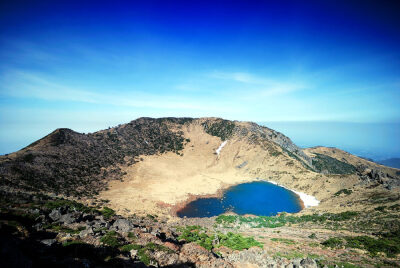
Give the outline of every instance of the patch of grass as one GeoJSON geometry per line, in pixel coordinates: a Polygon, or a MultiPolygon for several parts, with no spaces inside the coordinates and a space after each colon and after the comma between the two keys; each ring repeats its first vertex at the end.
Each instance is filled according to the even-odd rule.
{"type": "Polygon", "coordinates": [[[276,157],[280,155],[282,155],[282,153],[278,151],[277,151],[273,150],[275,151],[270,152],[270,155],[274,157],[276,157]]]}
{"type": "Polygon", "coordinates": [[[112,209],[108,207],[103,207],[103,208],[100,212],[106,220],[107,219],[108,219],[115,215],[115,211],[112,209]]]}
{"type": "Polygon", "coordinates": [[[117,247],[121,246],[118,235],[119,234],[114,231],[111,231],[107,233],[100,239],[100,242],[104,243],[104,244],[109,246],[112,247],[117,247]]]}
{"type": "Polygon", "coordinates": [[[141,261],[146,265],[148,266],[152,263],[156,263],[156,261],[152,258],[151,257],[149,253],[155,253],[153,252],[163,251],[168,253],[172,253],[173,251],[165,246],[153,243],[149,243],[145,245],[144,246],[135,244],[128,244],[121,247],[120,248],[121,252],[122,251],[128,252],[132,250],[137,250],[137,255],[140,261],[141,261]]]}
{"type": "Polygon", "coordinates": [[[317,234],[313,233],[312,234],[308,236],[308,238],[313,239],[317,238],[316,237],[316,235],[317,234]]]}
{"type": "Polygon", "coordinates": [[[60,225],[48,225],[43,227],[45,227],[45,229],[50,229],[57,232],[62,232],[72,234],[77,234],[86,229],[86,228],[82,226],[83,227],[78,227],[77,229],[73,229],[60,225]]]}
{"type": "Polygon", "coordinates": [[[275,228],[284,226],[287,224],[293,224],[307,222],[324,223],[329,221],[333,222],[346,221],[350,220],[358,216],[359,214],[358,212],[350,211],[335,214],[333,213],[329,213],[308,215],[296,216],[289,215],[282,213],[278,216],[267,216],[247,217],[232,215],[221,215],[216,218],[216,223],[224,225],[224,227],[246,224],[253,228],[275,228]]]}
{"type": "Polygon", "coordinates": [[[393,257],[400,253],[400,239],[399,232],[390,234],[386,234],[387,237],[383,236],[378,239],[367,236],[357,236],[355,237],[347,236],[343,238],[336,237],[332,237],[325,241],[321,243],[322,245],[333,248],[340,248],[344,246],[347,248],[356,248],[363,249],[369,252],[371,256],[376,256],[380,252],[385,253],[389,257],[393,257]]]}
{"type": "Polygon", "coordinates": [[[285,243],[286,244],[291,245],[295,244],[295,241],[291,239],[281,238],[271,238],[270,240],[272,241],[285,243]]]}
{"type": "Polygon", "coordinates": [[[199,226],[186,226],[186,228],[181,229],[182,234],[177,238],[180,240],[182,239],[188,242],[194,242],[207,249],[210,250],[213,248],[212,241],[213,239],[205,233],[205,230],[199,226]]]}
{"type": "Polygon", "coordinates": [[[63,207],[68,207],[77,211],[80,211],[85,213],[89,213],[97,211],[96,209],[92,208],[89,207],[81,203],[75,201],[64,199],[59,199],[57,200],[50,201],[46,203],[45,202],[45,207],[47,207],[49,209],[57,209],[63,207]]]}
{"type": "Polygon", "coordinates": [[[235,125],[233,122],[226,120],[216,120],[218,121],[210,122],[206,122],[202,123],[202,125],[206,133],[211,134],[209,135],[220,137],[222,141],[224,141],[228,139],[232,136],[235,125]]]}
{"type": "Polygon", "coordinates": [[[275,253],[275,256],[282,258],[285,258],[289,260],[300,258],[304,258],[304,254],[300,252],[295,251],[292,251],[283,253],[279,252],[275,253]]]}
{"type": "Polygon", "coordinates": [[[148,266],[152,263],[156,261],[148,254],[144,248],[140,248],[137,253],[137,255],[140,261],[141,261],[147,266],[148,266]]]}
{"type": "Polygon", "coordinates": [[[262,249],[263,245],[252,237],[245,237],[241,235],[230,232],[226,234],[218,233],[211,236],[207,234],[205,229],[204,229],[199,226],[187,226],[184,228],[180,228],[181,234],[177,239],[182,239],[188,242],[194,242],[207,249],[210,250],[215,247],[216,248],[223,246],[236,250],[240,250],[247,249],[254,246],[261,247],[262,249]],[[213,240],[218,239],[218,245],[213,245],[213,240]]]}
{"type": "Polygon", "coordinates": [[[334,248],[339,248],[343,247],[344,243],[344,241],[340,238],[336,237],[332,237],[321,243],[321,244],[327,247],[334,248]]]}
{"type": "Polygon", "coordinates": [[[346,189],[342,189],[340,190],[334,194],[334,196],[338,196],[342,194],[349,195],[352,193],[352,190],[346,189]]]}
{"type": "Polygon", "coordinates": [[[356,169],[354,166],[344,162],[338,160],[334,158],[330,157],[326,155],[315,153],[315,157],[312,159],[312,163],[314,167],[318,172],[332,174],[354,174],[356,173],[356,169]]]}
{"type": "Polygon", "coordinates": [[[61,244],[63,245],[61,246],[66,247],[74,245],[84,245],[88,244],[80,240],[73,240],[71,241],[66,241],[61,244]]]}
{"type": "Polygon", "coordinates": [[[320,245],[320,244],[316,242],[313,242],[308,244],[310,247],[319,247],[320,245]]]}
{"type": "Polygon", "coordinates": [[[128,238],[135,239],[137,238],[135,234],[132,232],[128,232],[128,236],[127,234],[128,238]]]}
{"type": "Polygon", "coordinates": [[[225,246],[234,250],[241,250],[256,246],[257,247],[263,248],[263,244],[257,241],[252,237],[243,237],[242,235],[233,233],[232,232],[228,232],[225,236],[225,234],[218,234],[219,244],[219,246],[225,246]]]}
{"type": "Polygon", "coordinates": [[[128,252],[132,250],[138,250],[142,248],[142,246],[135,244],[128,244],[126,245],[125,245],[120,248],[122,252],[123,251],[128,252]]]}
{"type": "Polygon", "coordinates": [[[306,256],[309,258],[314,259],[324,259],[324,257],[317,254],[310,253],[306,256]]]}
{"type": "Polygon", "coordinates": [[[386,206],[379,206],[375,208],[374,209],[374,210],[382,212],[384,212],[386,208],[386,206]]]}
{"type": "Polygon", "coordinates": [[[378,252],[383,252],[389,257],[393,257],[400,253],[400,237],[396,237],[391,239],[386,238],[382,238],[376,239],[371,237],[365,236],[359,236],[355,237],[345,237],[347,243],[346,247],[354,248],[358,248],[367,250],[372,256],[376,256],[378,252]]]}
{"type": "Polygon", "coordinates": [[[146,217],[154,221],[154,222],[158,222],[157,217],[157,215],[146,214],[148,215],[146,217]]]}

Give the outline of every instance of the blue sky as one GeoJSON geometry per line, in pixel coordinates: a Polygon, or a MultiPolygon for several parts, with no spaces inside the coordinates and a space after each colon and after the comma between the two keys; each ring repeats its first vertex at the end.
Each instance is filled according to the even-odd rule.
{"type": "Polygon", "coordinates": [[[395,1],[166,1],[30,1],[9,0],[0,2],[0,154],[19,149],[59,127],[68,127],[81,132],[89,132],[126,122],[142,116],[160,117],[169,116],[216,116],[230,119],[263,122],[297,122],[400,123],[400,7],[395,1]]]}

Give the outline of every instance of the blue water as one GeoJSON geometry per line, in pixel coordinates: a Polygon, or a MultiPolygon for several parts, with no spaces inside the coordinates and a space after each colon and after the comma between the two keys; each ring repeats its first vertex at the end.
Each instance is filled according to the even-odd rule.
{"type": "Polygon", "coordinates": [[[251,214],[261,216],[270,216],[275,215],[280,212],[287,212],[292,213],[299,212],[301,208],[299,197],[294,193],[286,189],[268,182],[252,182],[236,185],[226,190],[221,198],[204,198],[195,200],[186,205],[184,208],[177,212],[178,217],[210,217],[219,215],[228,212],[233,212],[240,215],[251,214]]]}

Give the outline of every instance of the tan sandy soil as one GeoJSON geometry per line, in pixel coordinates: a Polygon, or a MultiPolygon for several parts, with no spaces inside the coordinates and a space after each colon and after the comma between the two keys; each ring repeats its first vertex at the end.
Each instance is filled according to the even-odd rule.
{"type": "MultiPolygon", "coordinates": [[[[222,142],[220,138],[206,134],[199,122],[198,123],[183,127],[184,134],[190,141],[182,152],[184,156],[171,152],[159,155],[143,156],[141,161],[128,167],[122,167],[127,174],[123,182],[114,181],[109,184],[109,190],[102,192],[99,198],[110,200],[110,206],[123,214],[130,214],[134,213],[142,215],[151,214],[170,216],[174,210],[174,206],[181,205],[195,196],[216,195],[220,190],[239,183],[261,180],[272,180],[291,189],[312,195],[321,201],[320,206],[307,209],[303,212],[324,211],[344,211],[348,205],[357,206],[357,204],[352,204],[352,200],[359,197],[356,190],[354,195],[347,197],[342,197],[333,198],[333,194],[344,188],[352,188],[359,182],[357,176],[337,175],[324,175],[309,171],[296,161],[284,154],[273,156],[266,150],[259,145],[252,144],[245,138],[235,138],[229,140],[218,156],[215,152],[222,142]]],[[[267,145],[277,151],[281,151],[280,147],[272,143],[267,145]]]]}

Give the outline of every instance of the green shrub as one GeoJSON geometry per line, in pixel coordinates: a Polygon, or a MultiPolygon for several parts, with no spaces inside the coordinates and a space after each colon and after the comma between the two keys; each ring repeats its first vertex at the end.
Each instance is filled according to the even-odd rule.
{"type": "Polygon", "coordinates": [[[82,211],[80,212],[89,213],[97,211],[93,208],[91,208],[81,203],[75,201],[64,199],[57,199],[59,200],[50,201],[45,204],[45,208],[46,207],[49,209],[57,209],[63,207],[68,207],[77,211],[82,211]]]}
{"type": "Polygon", "coordinates": [[[321,243],[323,245],[327,247],[334,248],[339,248],[343,247],[344,242],[343,241],[341,238],[336,237],[332,237],[328,239],[321,243]]]}
{"type": "Polygon", "coordinates": [[[206,133],[210,134],[210,135],[219,137],[224,141],[228,139],[232,136],[235,125],[233,122],[226,120],[217,120],[219,121],[211,122],[204,122],[202,125],[206,133]]]}
{"type": "Polygon", "coordinates": [[[135,244],[128,244],[126,245],[125,245],[120,248],[122,252],[123,251],[124,251],[128,252],[132,250],[140,250],[138,249],[143,248],[139,245],[135,244]]]}
{"type": "Polygon", "coordinates": [[[180,240],[182,239],[188,242],[194,242],[205,248],[209,250],[211,250],[213,246],[211,237],[208,236],[203,229],[199,226],[185,226],[187,227],[182,230],[182,234],[177,238],[180,240]]]}
{"type": "Polygon", "coordinates": [[[108,207],[103,207],[103,209],[99,212],[105,217],[103,218],[108,219],[115,215],[115,211],[112,209],[108,207]]]}
{"type": "Polygon", "coordinates": [[[120,245],[118,234],[114,231],[111,231],[107,233],[100,239],[100,242],[104,243],[104,244],[109,246],[112,247],[119,247],[120,245]]]}
{"type": "Polygon", "coordinates": [[[343,193],[343,194],[348,195],[350,195],[352,192],[352,190],[346,189],[342,189],[340,190],[334,194],[334,196],[338,196],[343,193]]]}
{"type": "Polygon", "coordinates": [[[244,237],[241,235],[230,232],[226,234],[219,233],[212,236],[210,236],[206,233],[204,229],[199,226],[187,226],[184,228],[180,228],[182,233],[177,239],[182,239],[188,242],[194,242],[207,249],[210,250],[215,247],[225,246],[232,249],[236,250],[240,250],[247,249],[254,246],[263,247],[263,245],[252,237],[244,237]],[[213,245],[213,241],[216,237],[219,242],[217,246],[213,245]]]}
{"type": "Polygon", "coordinates": [[[311,238],[309,239],[315,239],[316,238],[316,234],[314,233],[313,233],[307,237],[311,238]]]}
{"type": "Polygon", "coordinates": [[[312,163],[315,169],[319,172],[326,172],[329,174],[354,174],[356,173],[356,169],[354,166],[344,162],[338,160],[334,158],[330,157],[326,155],[315,153],[315,157],[312,159],[312,163]]]}
{"type": "Polygon", "coordinates": [[[263,244],[257,241],[252,237],[244,237],[241,235],[230,232],[225,235],[220,233],[218,234],[219,244],[220,245],[225,246],[234,250],[240,250],[247,249],[254,246],[258,247],[263,248],[263,244]]]}
{"type": "Polygon", "coordinates": [[[72,241],[67,241],[63,242],[62,246],[65,247],[71,246],[74,245],[86,245],[86,243],[82,241],[78,240],[74,240],[72,241]]]}
{"type": "Polygon", "coordinates": [[[345,237],[347,242],[346,247],[353,248],[358,248],[367,250],[372,256],[376,256],[378,252],[383,252],[389,257],[393,257],[400,253],[400,238],[396,237],[391,239],[383,238],[376,239],[371,237],[365,236],[358,236],[356,237],[345,237]]]}

